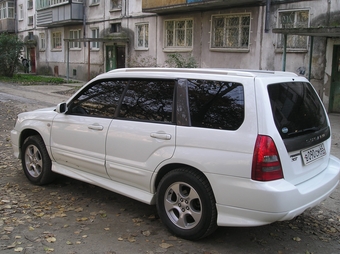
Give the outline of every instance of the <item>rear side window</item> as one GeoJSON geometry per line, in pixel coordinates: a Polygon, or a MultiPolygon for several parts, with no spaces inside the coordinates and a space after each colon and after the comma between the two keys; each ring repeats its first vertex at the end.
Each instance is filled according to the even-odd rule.
{"type": "Polygon", "coordinates": [[[242,85],[238,83],[221,81],[199,80],[188,80],[188,87],[189,105],[191,121],[191,125],[197,127],[227,130],[235,130],[240,127],[244,120],[244,90],[242,85]]]}
{"type": "Polygon", "coordinates": [[[285,139],[300,136],[305,134],[317,132],[328,127],[326,115],[320,100],[314,90],[309,83],[303,82],[288,82],[284,83],[272,84],[268,86],[268,90],[274,119],[277,128],[282,138],[285,139]]]}
{"type": "Polygon", "coordinates": [[[128,87],[123,99],[120,110],[119,114],[119,118],[134,120],[159,122],[172,123],[173,102],[174,94],[174,80],[130,80],[128,87]]]}

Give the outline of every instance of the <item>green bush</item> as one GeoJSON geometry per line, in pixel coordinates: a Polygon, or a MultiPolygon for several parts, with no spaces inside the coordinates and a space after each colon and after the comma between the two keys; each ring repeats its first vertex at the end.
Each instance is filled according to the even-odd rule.
{"type": "Polygon", "coordinates": [[[0,74],[1,75],[9,77],[13,77],[14,74],[18,66],[20,65],[21,61],[20,57],[21,51],[23,47],[23,42],[19,40],[17,36],[15,35],[11,35],[6,33],[2,33],[0,36],[0,74]]]}
{"type": "Polygon", "coordinates": [[[168,59],[164,62],[166,63],[170,66],[168,67],[183,68],[197,68],[197,63],[194,57],[190,56],[191,57],[186,58],[182,55],[178,53],[173,53],[175,54],[170,54],[168,55],[168,59]]]}

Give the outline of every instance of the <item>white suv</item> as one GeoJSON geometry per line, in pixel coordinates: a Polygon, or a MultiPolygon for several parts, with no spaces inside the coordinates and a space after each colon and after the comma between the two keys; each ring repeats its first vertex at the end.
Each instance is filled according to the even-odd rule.
{"type": "Polygon", "coordinates": [[[289,220],[328,197],[338,184],[340,163],[338,159],[330,155],[331,143],[330,123],[322,103],[311,85],[305,78],[287,72],[248,71],[215,69],[184,69],[143,68],[139,69],[121,69],[102,74],[92,80],[66,102],[55,107],[20,114],[11,135],[15,156],[21,158],[24,172],[32,183],[40,185],[52,182],[57,173],[99,186],[149,204],[156,204],[161,221],[175,234],[186,239],[197,239],[207,236],[219,226],[254,226],[267,224],[276,221],[289,220]]]}

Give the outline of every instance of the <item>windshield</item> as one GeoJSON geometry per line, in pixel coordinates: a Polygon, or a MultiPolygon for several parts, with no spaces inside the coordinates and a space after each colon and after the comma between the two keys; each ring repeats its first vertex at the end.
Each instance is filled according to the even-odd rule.
{"type": "Polygon", "coordinates": [[[302,135],[318,131],[327,127],[327,120],[325,112],[319,97],[309,83],[305,82],[289,82],[283,83],[272,84],[268,86],[268,91],[271,103],[272,110],[276,126],[282,138],[285,139],[302,135]]]}

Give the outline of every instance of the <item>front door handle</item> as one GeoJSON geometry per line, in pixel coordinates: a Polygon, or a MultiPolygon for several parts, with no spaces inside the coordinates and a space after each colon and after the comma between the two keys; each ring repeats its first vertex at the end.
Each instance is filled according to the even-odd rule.
{"type": "Polygon", "coordinates": [[[150,137],[158,139],[169,140],[171,139],[171,135],[166,133],[161,133],[163,132],[159,133],[158,132],[156,133],[152,133],[151,132],[150,137]]]}
{"type": "Polygon", "coordinates": [[[104,127],[103,126],[96,123],[91,125],[90,126],[89,124],[88,129],[95,130],[99,130],[100,131],[104,129],[104,127]]]}

